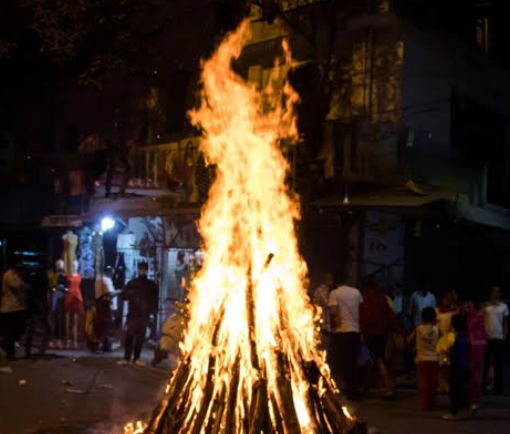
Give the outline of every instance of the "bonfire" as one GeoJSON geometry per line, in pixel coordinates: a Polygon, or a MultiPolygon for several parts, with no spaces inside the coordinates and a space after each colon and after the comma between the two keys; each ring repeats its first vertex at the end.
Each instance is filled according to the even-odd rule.
{"type": "MultiPolygon", "coordinates": [[[[211,58],[202,64],[201,106],[189,113],[192,123],[202,131],[201,148],[208,163],[216,166],[216,177],[198,223],[205,253],[203,267],[192,283],[189,295],[189,321],[181,346],[181,359],[167,387],[163,400],[146,429],[145,433],[337,433],[360,432],[363,428],[341,403],[339,392],[331,378],[324,352],[319,349],[317,315],[309,301],[306,290],[307,267],[299,253],[294,223],[301,217],[298,197],[287,189],[286,179],[289,167],[281,148],[299,139],[294,109],[299,97],[287,82],[274,87],[273,80],[261,91],[233,71],[232,64],[238,58],[249,37],[249,21],[246,20],[222,42],[211,58]]],[[[284,66],[292,65],[288,44],[284,41],[282,47],[283,58],[275,62],[274,77],[281,76],[284,66]]]]}

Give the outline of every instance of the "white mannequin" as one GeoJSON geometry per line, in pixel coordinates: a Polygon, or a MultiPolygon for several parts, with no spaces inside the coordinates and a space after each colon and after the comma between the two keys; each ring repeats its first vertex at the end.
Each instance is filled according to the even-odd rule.
{"type": "Polygon", "coordinates": [[[72,276],[76,271],[76,250],[78,242],[78,238],[71,229],[68,229],[62,238],[64,245],[62,257],[64,261],[65,276],[72,276]]]}

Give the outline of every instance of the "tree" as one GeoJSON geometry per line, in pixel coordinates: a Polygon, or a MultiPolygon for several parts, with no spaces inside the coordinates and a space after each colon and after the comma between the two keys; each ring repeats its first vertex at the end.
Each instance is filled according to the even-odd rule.
{"type": "MultiPolygon", "coordinates": [[[[30,57],[29,64],[38,63],[38,68],[56,92],[66,83],[102,94],[121,110],[128,110],[143,103],[144,99],[149,97],[151,87],[163,92],[181,91],[183,76],[197,77],[200,58],[204,57],[211,51],[221,34],[233,28],[244,13],[246,5],[243,1],[225,0],[82,0],[5,0],[0,7],[0,61],[8,61],[17,67],[13,79],[30,57]]],[[[34,76],[32,71],[31,81],[42,83],[41,76],[34,76]]],[[[128,113],[116,117],[130,118],[128,113]]],[[[117,118],[109,123],[119,123],[117,118]]]]}
{"type": "MultiPolygon", "coordinates": [[[[185,116],[193,89],[191,85],[198,82],[200,59],[207,56],[223,33],[235,27],[238,21],[246,12],[246,3],[238,0],[7,0],[0,5],[0,22],[6,25],[0,29],[0,62],[10,67],[11,74],[5,85],[6,96],[3,108],[8,115],[17,119],[5,124],[18,125],[18,137],[30,134],[27,124],[42,122],[47,132],[32,135],[24,141],[31,144],[45,136],[48,145],[60,138],[68,150],[77,150],[80,136],[96,134],[109,155],[126,156],[126,143],[142,144],[168,140],[174,131],[190,129],[185,116]],[[34,115],[26,117],[26,105],[33,107],[34,115]],[[71,111],[80,106],[80,119],[71,111]],[[19,98],[22,91],[28,98],[19,98]],[[44,124],[38,117],[46,117],[44,124]]],[[[125,164],[124,158],[117,158],[118,162],[125,164]]]]}

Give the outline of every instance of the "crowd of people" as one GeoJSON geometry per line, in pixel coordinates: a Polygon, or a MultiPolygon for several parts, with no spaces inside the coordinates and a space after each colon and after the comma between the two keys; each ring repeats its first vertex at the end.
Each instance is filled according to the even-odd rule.
{"type": "MultiPolygon", "coordinates": [[[[468,300],[460,301],[454,291],[444,291],[437,299],[430,289],[430,284],[425,282],[420,290],[406,296],[399,287],[390,292],[372,279],[364,281],[363,292],[349,284],[349,279],[335,280],[332,274],[324,274],[312,295],[313,304],[321,311],[322,346],[327,355],[335,381],[350,400],[360,399],[374,383],[382,388],[382,399],[392,399],[396,392],[396,372],[417,372],[421,409],[433,410],[437,393],[448,393],[450,398],[450,412],[444,418],[453,420],[462,408],[476,413],[483,391],[503,395],[506,345],[509,312],[507,304],[503,302],[501,288],[496,286],[491,289],[489,300],[481,304],[468,300]]],[[[25,357],[31,357],[35,334],[38,339],[39,352],[43,355],[47,348],[72,349],[88,348],[92,352],[112,352],[112,341],[118,340],[124,343],[124,356],[118,363],[143,365],[140,354],[148,337],[156,341],[153,366],[170,357],[175,362],[178,355],[178,345],[185,321],[185,309],[178,299],[166,298],[164,307],[165,313],[159,334],[155,329],[154,320],[158,312],[159,290],[157,284],[147,277],[148,263],[138,263],[138,275],[122,288],[115,288],[113,282],[114,270],[108,266],[95,282],[95,302],[88,306],[84,305],[79,278],[65,272],[62,261],[57,261],[53,270],[43,265],[31,268],[13,265],[3,273],[0,297],[0,347],[9,359],[15,359],[17,346],[24,345],[25,357]]]]}
{"type": "MultiPolygon", "coordinates": [[[[24,357],[31,358],[32,350],[36,343],[42,356],[48,348],[61,349],[87,349],[93,352],[111,352],[116,341],[124,343],[124,358],[118,362],[122,364],[133,363],[142,366],[141,353],[145,342],[150,339],[157,343],[159,336],[154,322],[158,312],[159,294],[158,284],[147,277],[148,265],[145,261],[138,264],[138,275],[122,288],[115,288],[113,283],[114,269],[108,266],[95,281],[95,303],[85,303],[80,288],[80,277],[65,272],[62,260],[58,260],[52,269],[43,264],[33,267],[14,264],[6,269],[2,276],[0,299],[0,347],[8,359],[15,360],[17,347],[24,348],[24,357]]],[[[165,300],[165,320],[162,326],[164,336],[162,338],[163,345],[157,346],[153,363],[158,363],[167,356],[170,349],[175,353],[182,328],[177,329],[180,317],[176,299],[165,300]]]]}
{"type": "Polygon", "coordinates": [[[421,409],[434,410],[437,393],[449,394],[450,412],[442,417],[449,420],[456,418],[460,410],[465,409],[472,413],[477,411],[482,393],[503,394],[506,344],[508,333],[508,305],[503,301],[501,288],[496,286],[491,289],[488,302],[478,304],[470,300],[459,300],[455,291],[444,291],[438,298],[431,292],[429,282],[425,282],[420,290],[405,296],[401,290],[390,291],[376,283],[375,279],[368,279],[364,282],[363,293],[345,279],[335,282],[332,274],[324,274],[312,295],[312,301],[321,313],[321,330],[322,342],[336,383],[350,400],[361,399],[370,387],[374,385],[382,389],[382,399],[391,399],[396,395],[396,372],[417,372],[421,409]]]}

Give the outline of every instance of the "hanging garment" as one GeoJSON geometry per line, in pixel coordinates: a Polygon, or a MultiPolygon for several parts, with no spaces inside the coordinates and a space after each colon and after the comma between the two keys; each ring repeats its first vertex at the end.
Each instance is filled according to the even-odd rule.
{"type": "Polygon", "coordinates": [[[64,261],[64,270],[66,276],[71,276],[77,273],[76,266],[76,250],[78,242],[78,238],[75,234],[69,231],[62,237],[64,245],[62,257],[64,261]]]}
{"type": "Polygon", "coordinates": [[[84,314],[83,298],[80,288],[81,279],[80,275],[74,275],[67,278],[69,289],[65,296],[65,313],[73,313],[84,314]]]}
{"type": "Polygon", "coordinates": [[[94,262],[94,270],[95,276],[99,276],[103,273],[105,264],[103,244],[103,239],[101,233],[97,231],[93,233],[92,243],[94,262]]]}
{"type": "Polygon", "coordinates": [[[92,232],[90,228],[85,226],[81,230],[79,233],[79,244],[78,248],[79,264],[79,269],[82,279],[94,279],[94,267],[93,242],[92,232]]]}
{"type": "Polygon", "coordinates": [[[136,277],[136,271],[137,265],[135,260],[136,246],[136,238],[135,234],[131,232],[122,233],[117,236],[116,246],[118,254],[117,259],[118,264],[120,260],[120,255],[122,254],[125,273],[124,274],[124,283],[136,277]]]}
{"type": "Polygon", "coordinates": [[[117,259],[115,265],[115,273],[113,278],[114,288],[123,288],[125,284],[126,280],[126,265],[124,259],[124,253],[120,251],[117,255],[117,259]]]}

